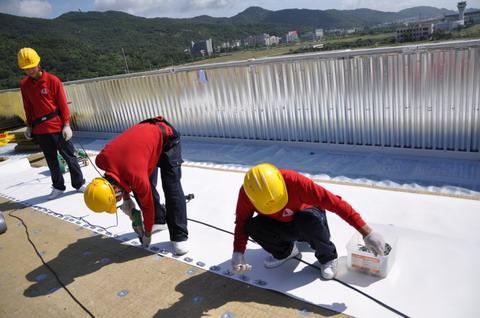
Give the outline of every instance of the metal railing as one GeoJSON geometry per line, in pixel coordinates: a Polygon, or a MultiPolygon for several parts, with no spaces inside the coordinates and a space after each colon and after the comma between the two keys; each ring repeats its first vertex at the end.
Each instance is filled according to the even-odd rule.
{"type": "MultiPolygon", "coordinates": [[[[304,54],[216,64],[178,67],[149,72],[69,82],[65,84],[75,128],[80,131],[119,132],[148,117],[163,115],[186,136],[286,141],[342,145],[370,146],[468,152],[479,152],[480,144],[480,39],[411,46],[304,54]]],[[[0,107],[4,95],[0,91],[0,107]]]]}

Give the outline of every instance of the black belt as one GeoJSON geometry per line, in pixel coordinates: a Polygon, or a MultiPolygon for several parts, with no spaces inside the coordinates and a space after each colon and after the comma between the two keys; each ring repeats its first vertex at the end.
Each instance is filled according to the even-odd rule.
{"type": "Polygon", "coordinates": [[[32,121],[31,126],[32,127],[33,127],[46,121],[57,116],[59,116],[59,112],[58,111],[54,111],[32,121]]]}
{"type": "Polygon", "coordinates": [[[159,123],[156,125],[160,128],[162,135],[162,147],[165,147],[166,142],[168,139],[167,132],[165,126],[159,123]]]}

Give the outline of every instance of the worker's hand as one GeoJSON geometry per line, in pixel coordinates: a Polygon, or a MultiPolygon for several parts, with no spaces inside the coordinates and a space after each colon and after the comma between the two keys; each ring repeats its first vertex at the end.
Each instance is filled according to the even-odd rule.
{"type": "Polygon", "coordinates": [[[64,126],[62,132],[63,138],[67,141],[71,139],[73,135],[73,133],[69,125],[68,124],[64,126]]]}
{"type": "Polygon", "coordinates": [[[231,261],[232,267],[232,268],[235,272],[240,273],[248,272],[252,270],[252,266],[249,264],[247,264],[243,253],[239,252],[233,252],[231,261]]]}
{"type": "Polygon", "coordinates": [[[120,208],[125,214],[129,216],[129,217],[133,222],[133,220],[131,212],[135,207],[135,203],[130,199],[126,200],[124,200],[123,203],[120,208]]]}
{"type": "Polygon", "coordinates": [[[24,134],[24,135],[27,140],[31,140],[32,138],[32,128],[28,126],[27,126],[25,131],[24,134]]]}
{"type": "Polygon", "coordinates": [[[373,231],[363,238],[366,246],[369,249],[375,254],[375,256],[379,255],[383,256],[384,254],[385,246],[385,242],[383,238],[379,233],[373,231]]]}
{"type": "Polygon", "coordinates": [[[142,244],[143,249],[144,248],[148,248],[151,242],[151,233],[150,235],[144,234],[142,238],[140,240],[142,244]]]}

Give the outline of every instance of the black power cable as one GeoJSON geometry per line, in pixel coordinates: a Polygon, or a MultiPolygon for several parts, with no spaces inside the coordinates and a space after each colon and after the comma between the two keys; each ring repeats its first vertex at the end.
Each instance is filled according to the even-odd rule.
{"type": "Polygon", "coordinates": [[[84,152],[90,162],[98,174],[102,177],[103,177],[103,176],[98,169],[91,159],[87,152],[83,146],[79,141],[78,143],[84,152]]]}
{"type": "MultiPolygon", "coordinates": [[[[380,305],[389,310],[402,317],[408,318],[409,316],[399,311],[368,294],[336,278],[333,278],[333,280],[359,293],[380,305]]],[[[209,224],[204,222],[188,218],[188,220],[199,224],[204,225],[228,234],[234,235],[234,233],[215,226],[209,224]]],[[[299,261],[309,266],[321,270],[318,266],[311,264],[301,259],[302,258],[294,257],[299,261]]],[[[251,242],[258,244],[258,243],[251,239],[247,239],[251,242]]]]}
{"type": "Polygon", "coordinates": [[[61,280],[57,274],[45,261],[35,245],[31,239],[28,230],[28,228],[23,219],[17,216],[12,214],[10,211],[9,216],[17,219],[21,222],[25,229],[26,235],[28,240],[32,246],[34,248],[35,252],[42,262],[50,271],[53,274],[57,281],[61,286],[78,305],[91,317],[95,317],[90,310],[85,307],[70,291],[66,286],[61,280]]]}
{"type": "MultiPolygon", "coordinates": [[[[333,280],[359,293],[368,298],[387,309],[393,312],[402,317],[409,317],[409,316],[399,311],[368,294],[334,277],[333,280]]],[[[187,220],[209,227],[228,234],[234,235],[234,233],[201,221],[195,220],[187,217],[187,220]]],[[[92,161],[81,143],[79,143],[81,147],[87,155],[88,160],[91,162],[97,172],[102,176],[101,174],[92,161]]],[[[309,266],[320,270],[319,267],[304,261],[296,257],[294,258],[309,266]]],[[[185,198],[187,203],[194,198],[194,194],[189,194],[185,196],[185,198]]],[[[254,240],[250,239],[248,240],[258,245],[254,240]]],[[[87,222],[83,218],[82,221],[87,222]]],[[[117,223],[118,225],[118,218],[117,223]]]]}

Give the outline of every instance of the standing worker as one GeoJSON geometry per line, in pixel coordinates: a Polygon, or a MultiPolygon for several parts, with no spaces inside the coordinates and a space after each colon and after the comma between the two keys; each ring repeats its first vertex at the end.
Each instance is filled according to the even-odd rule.
{"type": "Polygon", "coordinates": [[[312,180],[294,171],[288,170],[279,170],[273,165],[265,163],[253,167],[246,173],[243,185],[239,192],[236,210],[236,223],[234,237],[234,251],[232,257],[232,268],[238,272],[246,272],[251,270],[251,265],[246,262],[244,254],[249,236],[271,254],[264,262],[265,268],[274,268],[279,266],[289,259],[295,257],[300,253],[294,241],[307,241],[315,251],[315,255],[320,264],[321,276],[327,280],[335,277],[337,265],[337,252],[335,246],[330,240],[330,233],[327,221],[325,210],[333,211],[362,234],[367,248],[380,255],[384,255],[385,243],[381,235],[370,228],[356,211],[340,197],[333,194],[317,184],[312,180]],[[259,214],[253,218],[254,212],[259,214]]]}
{"type": "Polygon", "coordinates": [[[47,199],[54,199],[63,193],[66,189],[64,180],[57,157],[57,150],[62,155],[68,166],[70,173],[72,186],[79,192],[83,192],[85,188],[83,175],[76,157],[74,146],[70,140],[73,134],[70,125],[70,113],[61,79],[40,68],[40,57],[33,48],[22,48],[17,55],[19,68],[23,70],[27,76],[20,82],[21,91],[27,124],[25,136],[29,140],[34,138],[42,150],[47,162],[51,175],[53,189],[47,199]]]}
{"type": "Polygon", "coordinates": [[[148,247],[151,241],[151,235],[153,231],[165,229],[165,222],[168,227],[174,253],[178,255],[182,255],[188,252],[187,240],[188,240],[186,204],[184,193],[180,182],[182,158],[180,134],[167,122],[161,117],[155,117],[135,125],[119,135],[106,145],[96,158],[96,163],[98,167],[105,171],[104,178],[96,178],[88,185],[84,194],[85,203],[92,211],[116,213],[116,203],[123,198],[122,211],[132,218],[131,211],[136,207],[128,193],[132,192],[142,212],[144,224],[144,233],[141,239],[143,247],[148,247]],[[157,167],[160,167],[161,178],[166,204],[166,211],[160,203],[160,197],[156,189],[158,173],[157,167]]]}

